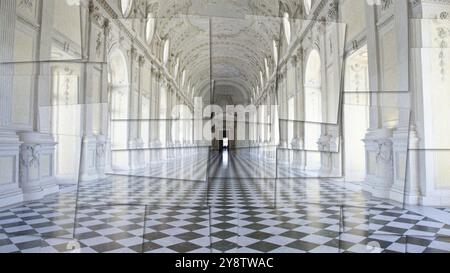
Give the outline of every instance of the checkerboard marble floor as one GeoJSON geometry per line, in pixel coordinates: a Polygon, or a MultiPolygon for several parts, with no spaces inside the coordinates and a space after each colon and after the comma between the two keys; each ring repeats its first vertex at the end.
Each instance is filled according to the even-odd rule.
{"type": "Polygon", "coordinates": [[[0,211],[0,252],[58,253],[62,252],[105,253],[167,253],[216,252],[237,253],[286,252],[290,253],[399,252],[450,252],[450,213],[445,210],[428,210],[422,213],[419,207],[405,209],[400,205],[372,198],[362,192],[357,183],[346,183],[329,179],[282,179],[251,177],[265,172],[252,170],[264,166],[264,162],[252,163],[249,155],[233,154],[226,163],[221,156],[214,156],[207,181],[189,181],[137,176],[111,176],[104,180],[92,182],[85,182],[39,201],[26,203],[0,211]]]}
{"type": "MultiPolygon", "coordinates": [[[[203,148],[194,153],[188,153],[189,149],[182,149],[178,150],[174,149],[160,149],[150,150],[155,155],[156,159],[149,162],[148,166],[142,169],[127,171],[116,170],[109,174],[114,175],[118,175],[139,177],[158,178],[177,180],[206,181],[207,177],[207,168],[210,155],[208,148],[203,148]]],[[[124,157],[129,155],[124,153],[124,157]]],[[[217,153],[213,156],[218,157],[217,153]]]]}

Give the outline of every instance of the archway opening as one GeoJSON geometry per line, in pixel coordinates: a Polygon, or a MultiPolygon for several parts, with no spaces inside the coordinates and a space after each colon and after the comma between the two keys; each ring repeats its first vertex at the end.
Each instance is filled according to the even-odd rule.
{"type": "MultiPolygon", "coordinates": [[[[305,147],[314,147],[317,143],[321,135],[321,127],[311,122],[317,123],[322,121],[322,91],[321,58],[318,50],[315,49],[310,52],[307,62],[305,76],[305,121],[307,121],[305,125],[305,135],[304,139],[305,143],[305,147]]],[[[320,153],[315,152],[307,153],[306,164],[309,169],[319,169],[321,165],[320,158],[321,160],[320,153]]]]}
{"type": "MultiPolygon", "coordinates": [[[[111,150],[118,149],[125,149],[128,145],[128,122],[127,122],[129,110],[129,83],[127,65],[126,60],[122,52],[118,50],[114,50],[109,57],[109,69],[108,73],[109,95],[110,124],[109,129],[109,134],[111,142],[111,150]]],[[[112,152],[111,159],[111,165],[113,169],[122,169],[128,167],[128,158],[122,154],[112,152]]]]}

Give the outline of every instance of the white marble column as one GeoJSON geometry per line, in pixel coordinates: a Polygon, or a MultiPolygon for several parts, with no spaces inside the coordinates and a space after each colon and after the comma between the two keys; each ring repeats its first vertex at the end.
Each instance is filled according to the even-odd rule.
{"type": "Polygon", "coordinates": [[[404,130],[402,131],[398,130],[394,132],[393,140],[394,172],[394,181],[390,193],[390,199],[402,203],[410,205],[418,205],[420,201],[419,175],[416,175],[419,167],[418,160],[418,156],[419,140],[415,131],[415,127],[411,127],[411,132],[404,130]]]}
{"type": "MultiPolygon", "coordinates": [[[[23,195],[19,185],[19,148],[21,143],[15,132],[10,126],[11,122],[13,79],[14,67],[11,65],[0,64],[0,208],[23,201],[23,195]]],[[[0,1],[0,62],[12,62],[14,54],[14,34],[16,18],[16,1],[0,1]]]]}
{"type": "Polygon", "coordinates": [[[0,129],[0,208],[13,204],[19,203],[23,201],[23,196],[22,191],[19,186],[19,148],[21,143],[17,135],[12,131],[0,129]]]}
{"type": "MultiPolygon", "coordinates": [[[[80,64],[81,68],[81,88],[78,102],[81,108],[82,116],[82,126],[83,130],[82,135],[81,147],[80,181],[92,181],[98,179],[97,166],[97,138],[93,131],[93,119],[95,118],[93,109],[98,101],[93,101],[90,99],[95,92],[100,92],[94,84],[92,79],[95,72],[93,62],[99,61],[103,60],[102,56],[96,56],[103,51],[97,50],[97,33],[104,31],[98,23],[102,21],[100,17],[97,21],[94,17],[99,15],[94,13],[93,7],[89,8],[83,1],[80,7],[81,16],[82,50],[82,56],[86,63],[80,64]]],[[[106,43],[100,40],[101,44],[106,43]]]]}
{"type": "Polygon", "coordinates": [[[385,198],[390,198],[390,190],[393,183],[393,161],[392,150],[393,146],[392,139],[392,130],[383,128],[381,122],[381,112],[378,103],[379,92],[382,91],[380,85],[382,76],[380,68],[379,59],[380,54],[379,50],[379,46],[377,19],[377,5],[366,5],[366,29],[367,35],[368,61],[370,96],[370,125],[364,140],[366,152],[366,177],[363,183],[363,189],[376,197],[385,198]]]}

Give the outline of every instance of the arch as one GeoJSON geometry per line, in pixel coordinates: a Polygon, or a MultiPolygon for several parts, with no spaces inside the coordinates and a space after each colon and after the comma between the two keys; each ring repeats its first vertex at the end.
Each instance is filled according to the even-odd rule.
{"type": "MultiPolygon", "coordinates": [[[[250,101],[250,95],[251,95],[250,91],[246,88],[245,84],[241,82],[237,79],[218,79],[216,80],[215,81],[215,87],[231,87],[236,91],[240,93],[239,95],[245,102],[249,103],[250,101]]],[[[195,90],[194,96],[204,97],[211,93],[210,92],[210,83],[205,83],[201,85],[195,90]]]]}
{"type": "Polygon", "coordinates": [[[318,50],[316,49],[312,49],[309,54],[306,65],[305,74],[305,87],[309,87],[319,89],[321,86],[322,77],[321,72],[321,58],[318,50]]]}
{"type": "Polygon", "coordinates": [[[268,79],[270,78],[270,74],[269,63],[267,58],[265,58],[264,61],[265,68],[266,78],[268,79]]]}
{"type": "Polygon", "coordinates": [[[170,41],[168,38],[166,41],[165,39],[163,50],[163,64],[166,65],[168,61],[169,57],[170,45],[170,41]]]}
{"type": "Polygon", "coordinates": [[[278,46],[276,41],[274,39],[273,42],[273,52],[274,64],[274,68],[276,71],[278,64],[278,46]]]}
{"type": "MultiPolygon", "coordinates": [[[[128,118],[129,106],[128,104],[129,100],[129,80],[127,62],[124,54],[119,49],[114,48],[108,58],[108,69],[109,91],[109,105],[111,122],[110,120],[109,132],[111,143],[111,150],[128,147],[128,123],[119,121],[128,118]]],[[[114,169],[126,168],[128,163],[123,155],[111,153],[111,164],[114,169]]]]}
{"type": "Polygon", "coordinates": [[[134,0],[120,0],[120,6],[122,14],[124,17],[128,17],[130,14],[132,10],[134,0]]]}
{"type": "Polygon", "coordinates": [[[260,71],[260,77],[261,87],[263,90],[264,86],[264,75],[261,69],[260,71]]]}
{"type": "Polygon", "coordinates": [[[184,87],[186,76],[186,71],[187,70],[183,69],[181,79],[181,87],[184,87]]]}
{"type": "Polygon", "coordinates": [[[179,58],[177,58],[175,64],[174,68],[173,77],[176,79],[178,75],[179,67],[180,61],[179,63],[179,58]]]}
{"type": "MultiPolygon", "coordinates": [[[[312,122],[322,122],[322,77],[321,73],[322,73],[321,67],[322,63],[318,49],[312,49],[310,52],[306,63],[304,88],[305,92],[305,103],[304,112],[305,121],[312,122]]],[[[306,123],[305,128],[304,142],[306,147],[315,147],[321,136],[321,127],[316,124],[306,123]]],[[[321,157],[319,153],[311,153],[307,155],[306,165],[313,169],[319,169],[321,165],[321,157]]]]}
{"type": "Polygon", "coordinates": [[[110,80],[111,84],[121,86],[128,85],[129,83],[128,75],[127,62],[125,56],[125,54],[120,50],[116,48],[111,51],[111,52],[108,58],[109,68],[109,77],[108,79],[110,80]]]}
{"type": "Polygon", "coordinates": [[[152,13],[149,13],[147,17],[146,27],[145,32],[145,38],[147,43],[149,44],[152,42],[154,35],[155,31],[156,23],[155,19],[152,13]]]}
{"type": "Polygon", "coordinates": [[[166,145],[167,143],[167,123],[166,119],[168,118],[168,103],[170,99],[166,84],[161,82],[160,87],[159,100],[159,114],[158,119],[159,117],[160,121],[158,125],[159,135],[159,140],[161,144],[166,145]]]}
{"type": "Polygon", "coordinates": [[[311,11],[312,7],[312,0],[304,0],[304,8],[306,15],[309,15],[311,11]]]}
{"type": "Polygon", "coordinates": [[[286,11],[283,16],[283,24],[285,36],[287,43],[287,45],[289,45],[291,41],[291,27],[289,19],[289,15],[286,11]]]}

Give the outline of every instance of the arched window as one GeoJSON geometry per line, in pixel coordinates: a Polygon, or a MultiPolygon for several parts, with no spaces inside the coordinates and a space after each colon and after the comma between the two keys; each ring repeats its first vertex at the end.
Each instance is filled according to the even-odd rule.
{"type": "Polygon", "coordinates": [[[167,92],[165,84],[162,84],[160,91],[160,96],[159,115],[159,119],[161,119],[160,123],[159,124],[159,139],[162,144],[165,144],[167,141],[167,131],[166,133],[167,127],[166,123],[167,113],[168,103],[167,92]]]}
{"type": "Polygon", "coordinates": [[[304,0],[304,6],[305,12],[308,16],[310,14],[312,6],[312,0],[304,0]]]}
{"type": "Polygon", "coordinates": [[[320,91],[321,83],[321,61],[320,56],[318,50],[313,49],[310,53],[307,62],[305,76],[305,88],[311,90],[320,91]]]}
{"type": "MultiPolygon", "coordinates": [[[[314,49],[310,53],[307,62],[305,76],[305,121],[312,122],[322,122],[322,94],[321,90],[322,86],[321,65],[321,59],[318,51],[314,49]]],[[[316,146],[318,141],[321,136],[321,128],[317,124],[307,123],[305,125],[305,137],[304,139],[306,147],[312,147],[316,146]]],[[[307,160],[307,164],[309,168],[316,169],[320,168],[320,153],[309,153],[307,160]]]]}
{"type": "MultiPolygon", "coordinates": [[[[109,127],[110,131],[111,145],[112,150],[125,148],[128,144],[128,123],[121,120],[127,120],[129,107],[128,108],[129,96],[129,83],[127,65],[124,55],[118,49],[112,52],[109,58],[110,84],[109,88],[110,96],[110,108],[111,122],[109,127]]],[[[128,168],[128,162],[122,154],[113,152],[111,158],[112,167],[117,169],[128,168]]]]}
{"type": "Polygon", "coordinates": [[[168,61],[169,57],[170,44],[170,40],[168,39],[167,39],[164,44],[163,53],[163,64],[166,65],[168,61]]]}
{"type": "Polygon", "coordinates": [[[152,42],[155,30],[155,19],[153,16],[153,14],[149,13],[148,16],[146,26],[146,33],[145,37],[148,44],[149,44],[152,42]]]}
{"type": "Polygon", "coordinates": [[[289,45],[291,40],[291,27],[289,19],[289,14],[286,12],[285,11],[283,18],[283,24],[285,36],[288,45],[289,45]]]}
{"type": "Polygon", "coordinates": [[[292,145],[291,144],[294,138],[294,131],[295,123],[294,125],[295,115],[295,96],[293,96],[288,99],[288,141],[288,145],[292,145]]]}
{"type": "Polygon", "coordinates": [[[268,59],[266,58],[263,60],[265,61],[265,65],[266,77],[268,80],[270,77],[270,72],[268,63],[268,59]]]}
{"type": "Polygon", "coordinates": [[[174,69],[174,75],[173,75],[175,79],[177,77],[179,68],[179,58],[177,58],[176,61],[174,69]]]}
{"type": "Polygon", "coordinates": [[[151,99],[149,91],[148,93],[144,93],[141,97],[141,119],[144,121],[140,122],[140,124],[141,128],[140,129],[140,134],[142,139],[146,145],[145,147],[147,147],[150,139],[150,124],[147,120],[151,118],[150,113],[150,107],[151,99]]]}
{"type": "Polygon", "coordinates": [[[275,68],[274,68],[276,71],[278,64],[278,47],[276,42],[274,39],[273,44],[273,53],[275,68]]]}
{"type": "Polygon", "coordinates": [[[184,69],[182,72],[181,85],[181,87],[183,87],[185,82],[186,71],[184,69]]]}
{"type": "Polygon", "coordinates": [[[261,88],[264,89],[264,78],[263,73],[264,72],[260,71],[260,76],[261,88]]]}
{"type": "Polygon", "coordinates": [[[122,14],[124,17],[128,17],[130,15],[132,8],[133,4],[133,0],[120,0],[120,5],[122,14]]]}

